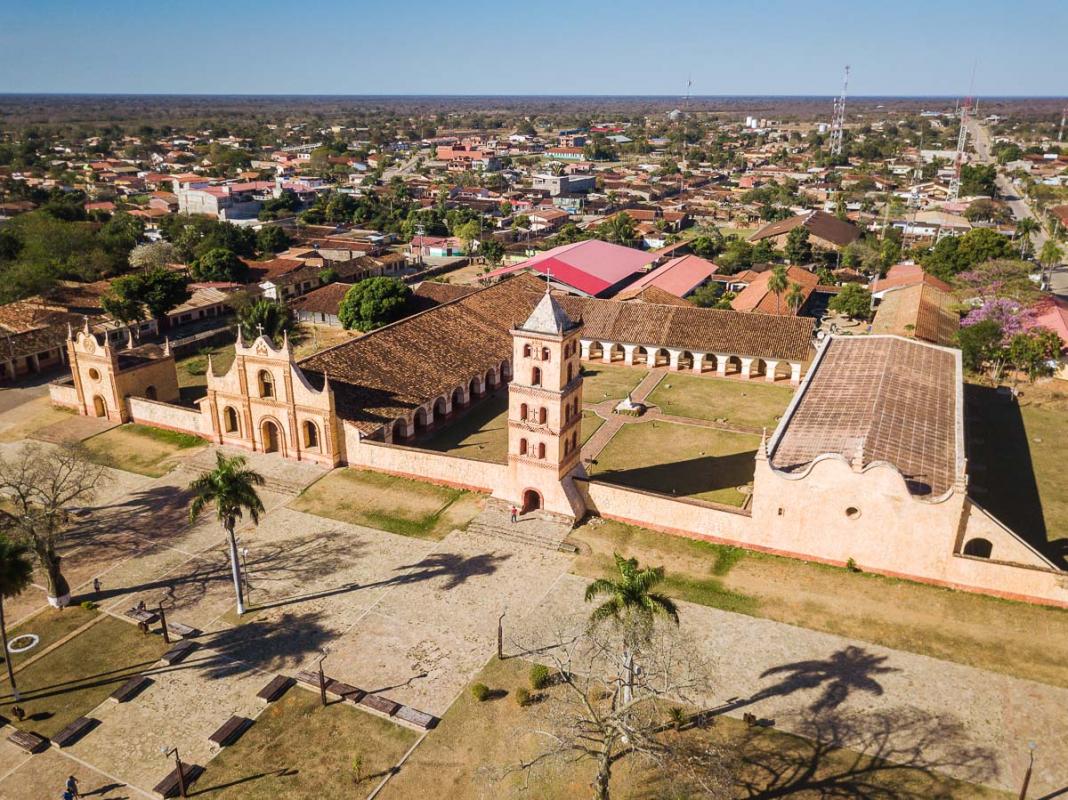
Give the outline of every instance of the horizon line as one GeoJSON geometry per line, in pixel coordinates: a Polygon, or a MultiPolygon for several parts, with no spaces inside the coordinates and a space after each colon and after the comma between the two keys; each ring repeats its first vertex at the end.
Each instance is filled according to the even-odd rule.
{"type": "MultiPolygon", "coordinates": [[[[324,93],[302,92],[208,92],[186,91],[161,92],[155,91],[23,91],[0,91],[0,97],[210,97],[351,98],[592,98],[678,99],[682,100],[754,98],[775,99],[784,98],[807,99],[832,99],[837,94],[779,93],[699,94],[689,95],[673,94],[563,93],[423,93],[411,92],[389,93],[324,93]]],[[[853,100],[892,99],[960,99],[964,94],[856,94],[849,97],[853,100]]],[[[1068,99],[1068,95],[991,94],[978,96],[978,99],[994,100],[1011,99],[1036,100],[1055,100],[1068,99]]]]}

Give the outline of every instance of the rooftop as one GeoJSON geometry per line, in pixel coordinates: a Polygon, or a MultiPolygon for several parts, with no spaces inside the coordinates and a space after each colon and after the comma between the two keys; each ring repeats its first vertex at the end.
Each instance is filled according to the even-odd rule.
{"type": "Polygon", "coordinates": [[[636,249],[596,240],[585,240],[551,249],[519,264],[500,268],[490,273],[488,277],[496,277],[526,269],[530,269],[544,275],[551,272],[552,278],[585,294],[595,296],[641,271],[655,259],[650,254],[636,249]]]}
{"type": "Polygon", "coordinates": [[[696,289],[718,270],[718,266],[712,262],[695,255],[685,255],[670,260],[661,266],[649,272],[627,287],[627,291],[653,286],[668,292],[677,297],[684,297],[696,289]]]}
{"type": "Polygon", "coordinates": [[[941,345],[948,345],[953,342],[960,325],[960,315],[954,310],[952,296],[934,286],[923,283],[918,283],[910,286],[897,287],[886,291],[873,319],[872,332],[876,334],[890,334],[915,338],[941,345]]]}

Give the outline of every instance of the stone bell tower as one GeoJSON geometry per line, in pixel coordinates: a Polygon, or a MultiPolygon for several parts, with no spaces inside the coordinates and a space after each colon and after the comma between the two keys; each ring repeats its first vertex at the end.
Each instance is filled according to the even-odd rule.
{"type": "Polygon", "coordinates": [[[495,496],[515,504],[525,512],[540,509],[577,518],[586,512],[583,500],[572,479],[575,475],[584,477],[580,456],[581,447],[582,385],[579,342],[582,324],[571,319],[547,290],[527,320],[511,332],[513,339],[512,380],[509,385],[508,445],[508,483],[496,491],[495,496]]]}

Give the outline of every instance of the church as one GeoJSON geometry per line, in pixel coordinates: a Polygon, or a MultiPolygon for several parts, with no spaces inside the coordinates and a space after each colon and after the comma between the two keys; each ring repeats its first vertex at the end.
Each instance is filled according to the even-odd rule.
{"type": "Polygon", "coordinates": [[[221,374],[209,362],[205,395],[190,406],[178,405],[174,358],[168,348],[100,345],[89,331],[72,332],[67,343],[72,379],[52,386],[52,401],[90,415],[183,431],[225,445],[333,467],[347,465],[480,491],[521,508],[575,520],[592,513],[664,532],[896,576],[1017,599],[1068,606],[1068,575],[968,497],[960,351],[898,336],[831,336],[815,348],[810,319],[559,295],[531,275],[516,275],[297,361],[286,339],[278,346],[262,336],[250,343],[237,338],[234,362],[221,374]],[[633,364],[798,387],[772,436],[765,436],[755,455],[752,500],[744,509],[610,484],[587,476],[581,457],[582,362],[633,364]],[[481,396],[507,385],[507,459],[502,464],[419,448],[419,437],[434,425],[446,425],[481,396]]]}

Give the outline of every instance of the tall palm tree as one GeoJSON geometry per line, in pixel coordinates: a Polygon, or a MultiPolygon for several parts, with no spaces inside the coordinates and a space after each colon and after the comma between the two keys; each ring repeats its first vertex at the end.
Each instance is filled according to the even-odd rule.
{"type": "Polygon", "coordinates": [[[671,599],[651,590],[664,580],[664,567],[652,567],[640,568],[637,559],[625,559],[618,554],[613,554],[619,575],[618,579],[597,579],[588,585],[585,592],[585,601],[589,602],[601,596],[608,598],[593,611],[590,617],[591,625],[610,620],[621,626],[623,631],[623,659],[626,676],[623,697],[624,704],[629,703],[633,695],[634,673],[634,649],[649,638],[654,621],[659,616],[667,617],[677,624],[679,620],[677,607],[671,599]]]}
{"type": "Polygon", "coordinates": [[[803,288],[800,283],[791,282],[786,297],[787,304],[790,309],[795,316],[805,299],[803,288]]]}
{"type": "Polygon", "coordinates": [[[28,587],[32,580],[33,565],[28,546],[0,537],[0,639],[3,645],[3,654],[15,702],[20,700],[7,643],[8,642],[3,605],[3,599],[15,597],[28,587]]]}
{"type": "Polygon", "coordinates": [[[1014,236],[1020,236],[1020,255],[1023,259],[1025,251],[1031,246],[1031,235],[1040,229],[1039,222],[1032,217],[1026,217],[1017,221],[1014,236]]]}
{"type": "Polygon", "coordinates": [[[255,489],[266,482],[261,475],[246,467],[247,460],[242,456],[227,457],[221,452],[216,452],[217,463],[213,470],[204,473],[190,484],[189,488],[193,495],[190,507],[190,522],[195,521],[207,504],[214,504],[218,519],[226,530],[229,542],[232,573],[237,601],[237,612],[241,616],[245,611],[242,593],[236,539],[234,530],[237,522],[247,512],[253,523],[257,524],[264,507],[255,489]]]}
{"type": "Polygon", "coordinates": [[[784,265],[777,265],[773,269],[767,285],[769,291],[773,292],[776,297],[776,314],[781,313],[780,305],[783,292],[785,292],[789,283],[787,269],[784,265]]]}
{"type": "Polygon", "coordinates": [[[1063,256],[1063,251],[1055,239],[1049,237],[1043,245],[1039,255],[1039,261],[1044,267],[1044,277],[1043,288],[1048,288],[1052,280],[1052,273],[1055,266],[1060,263],[1063,256]]]}

